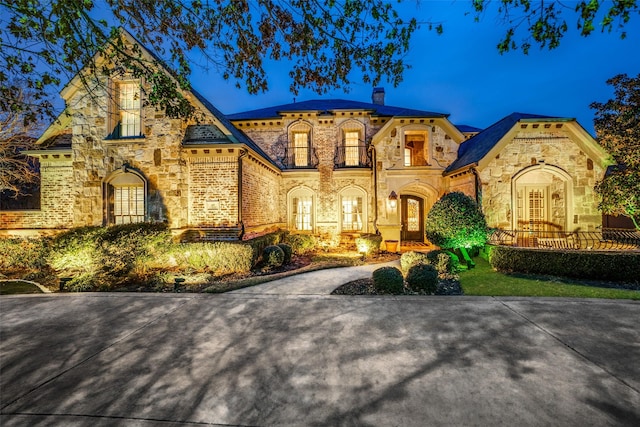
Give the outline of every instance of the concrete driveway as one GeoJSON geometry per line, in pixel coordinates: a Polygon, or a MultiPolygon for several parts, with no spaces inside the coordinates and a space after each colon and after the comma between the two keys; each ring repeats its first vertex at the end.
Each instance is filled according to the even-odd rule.
{"type": "Polygon", "coordinates": [[[436,425],[469,426],[589,426],[640,425],[640,303],[596,300],[457,297],[350,297],[252,292],[217,295],[187,294],[73,294],[0,297],[0,425],[5,426],[179,426],[188,425],[261,426],[423,426],[436,425]]]}

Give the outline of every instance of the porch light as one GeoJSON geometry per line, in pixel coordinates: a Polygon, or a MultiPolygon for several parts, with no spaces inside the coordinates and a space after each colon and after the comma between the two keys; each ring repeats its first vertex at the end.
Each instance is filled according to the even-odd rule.
{"type": "Polygon", "coordinates": [[[389,206],[391,209],[395,209],[397,206],[397,201],[398,197],[394,190],[389,194],[388,198],[389,202],[389,206]]]}

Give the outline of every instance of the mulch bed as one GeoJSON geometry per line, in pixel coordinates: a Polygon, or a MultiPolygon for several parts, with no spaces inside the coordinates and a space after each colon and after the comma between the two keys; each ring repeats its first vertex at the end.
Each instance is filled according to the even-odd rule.
{"type": "MultiPolygon", "coordinates": [[[[335,289],[331,294],[334,295],[389,295],[384,293],[376,291],[373,285],[373,281],[370,277],[349,282],[335,289]]],[[[463,291],[460,285],[459,281],[451,279],[440,279],[435,295],[463,295],[463,291]]],[[[406,288],[402,295],[430,295],[425,293],[414,292],[406,288]]]]}

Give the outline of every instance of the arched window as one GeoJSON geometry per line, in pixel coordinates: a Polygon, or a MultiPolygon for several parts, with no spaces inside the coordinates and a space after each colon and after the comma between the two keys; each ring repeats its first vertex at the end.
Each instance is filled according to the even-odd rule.
{"type": "Polygon", "coordinates": [[[306,168],[315,167],[317,162],[315,162],[311,139],[312,135],[312,129],[310,125],[304,122],[299,122],[289,127],[289,140],[285,162],[287,167],[292,168],[306,168]]]}
{"type": "Polygon", "coordinates": [[[315,197],[313,192],[310,188],[302,187],[292,190],[289,194],[288,200],[289,212],[289,226],[292,231],[305,232],[311,232],[314,230],[315,210],[315,197]]]}
{"type": "Polygon", "coordinates": [[[513,177],[512,183],[513,211],[515,212],[513,229],[533,231],[563,231],[567,230],[572,208],[570,201],[572,200],[572,179],[565,171],[550,165],[535,165],[522,170],[513,177]]]}
{"type": "Polygon", "coordinates": [[[358,187],[349,187],[340,192],[341,222],[341,228],[342,232],[361,232],[365,231],[367,221],[366,202],[366,193],[358,187]]]}
{"type": "Polygon", "coordinates": [[[335,163],[337,167],[359,167],[368,166],[367,149],[364,139],[364,126],[359,121],[351,120],[340,126],[339,145],[337,150],[335,163]]]}
{"type": "Polygon", "coordinates": [[[121,170],[114,172],[106,182],[106,223],[110,225],[143,222],[146,220],[146,192],[147,185],[146,181],[140,174],[125,167],[121,170]]]}

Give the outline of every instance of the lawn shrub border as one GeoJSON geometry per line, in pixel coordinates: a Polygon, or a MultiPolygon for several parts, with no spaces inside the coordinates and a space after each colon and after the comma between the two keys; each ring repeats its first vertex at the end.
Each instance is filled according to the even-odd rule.
{"type": "Polygon", "coordinates": [[[638,276],[640,269],[640,253],[636,252],[568,251],[532,249],[503,246],[488,246],[489,260],[492,267],[501,272],[515,272],[531,274],[539,274],[565,277],[623,282],[640,284],[638,276]]]}

